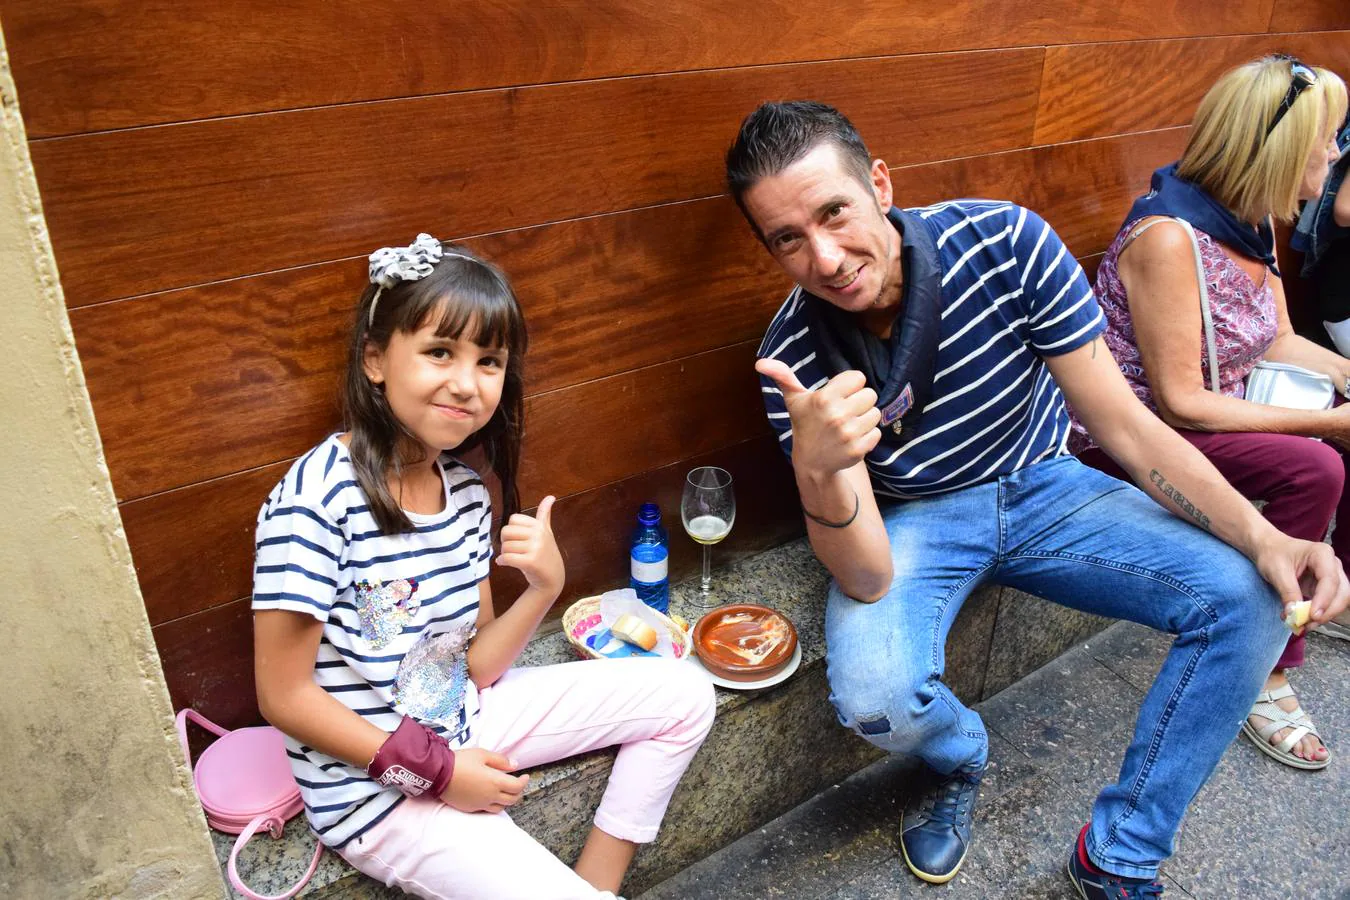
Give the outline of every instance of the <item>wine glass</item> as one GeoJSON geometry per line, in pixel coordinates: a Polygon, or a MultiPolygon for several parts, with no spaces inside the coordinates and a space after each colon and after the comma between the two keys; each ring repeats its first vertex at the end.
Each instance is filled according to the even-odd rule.
{"type": "Polygon", "coordinates": [[[729,534],[735,519],[735,500],[732,488],[732,476],[726,470],[716,467],[707,466],[696,468],[689,472],[684,486],[681,504],[681,519],[686,532],[695,541],[703,546],[700,604],[706,608],[715,605],[711,599],[711,584],[710,563],[711,545],[720,542],[729,534]]]}

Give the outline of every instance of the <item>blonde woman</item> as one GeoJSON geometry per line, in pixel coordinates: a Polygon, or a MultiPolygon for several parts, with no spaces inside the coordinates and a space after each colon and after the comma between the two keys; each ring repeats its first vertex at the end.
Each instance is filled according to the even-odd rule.
{"type": "MultiPolygon", "coordinates": [[[[1300,201],[1318,197],[1337,153],[1334,136],[1347,111],[1346,86],[1334,73],[1279,54],[1250,62],[1224,74],[1201,101],[1183,158],[1153,174],[1151,191],[1135,203],[1100,265],[1095,290],[1108,321],[1107,344],[1138,397],[1205,454],[1234,487],[1250,499],[1264,501],[1266,519],[1290,536],[1321,541],[1334,514],[1340,513],[1332,545],[1343,564],[1350,560],[1350,502],[1346,490],[1345,450],[1350,447],[1350,405],[1313,413],[1245,402],[1243,381],[1256,363],[1264,359],[1297,365],[1324,373],[1350,397],[1350,360],[1292,333],[1274,247],[1272,220],[1293,221],[1300,201]],[[1215,331],[1220,392],[1211,391],[1193,243],[1177,219],[1188,221],[1197,235],[1215,331]]],[[[1292,637],[1242,730],[1263,752],[1297,769],[1321,769],[1331,755],[1289,685],[1286,671],[1304,663],[1304,637],[1292,637]]],[[[1074,445],[1086,462],[1116,474],[1120,473],[1075,420],[1074,445]]]]}

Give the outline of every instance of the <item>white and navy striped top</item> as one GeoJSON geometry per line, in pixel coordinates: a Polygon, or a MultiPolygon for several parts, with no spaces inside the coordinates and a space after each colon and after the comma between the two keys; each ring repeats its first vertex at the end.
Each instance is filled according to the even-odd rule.
{"type": "MultiPolygon", "coordinates": [[[[921,222],[937,246],[942,312],[933,388],[918,435],[897,445],[880,444],[865,458],[874,488],[879,494],[900,498],[913,498],[964,488],[1013,471],[1043,459],[1064,454],[1070,427],[1064,401],[1042,357],[1066,353],[1089,342],[1104,330],[1104,318],[1082,270],[1053,229],[1036,213],[1008,202],[971,199],[906,210],[906,220],[921,222]]],[[[757,354],[785,362],[808,389],[818,389],[838,372],[827,371],[803,309],[803,291],[798,285],[775,316],[757,354]]],[[[769,418],[786,453],[791,454],[792,433],[781,391],[761,375],[761,389],[769,418]]]]}
{"type": "MultiPolygon", "coordinates": [[[[478,694],[468,675],[463,653],[439,652],[448,644],[461,649],[478,617],[480,581],[487,577],[491,553],[489,492],[473,471],[447,455],[438,460],[445,488],[445,510],[433,515],[408,514],[416,531],[388,537],[379,531],[356,480],[346,446],[334,435],[295,462],[258,513],[252,610],[286,610],[310,616],[324,623],[314,671],[315,681],[332,696],[384,731],[394,732],[404,714],[418,718],[459,747],[469,739],[478,708],[478,694]]],[[[286,745],[311,825],[325,844],[338,849],[380,820],[403,798],[397,790],[376,785],[361,768],[345,764],[287,737],[286,745]]]]}

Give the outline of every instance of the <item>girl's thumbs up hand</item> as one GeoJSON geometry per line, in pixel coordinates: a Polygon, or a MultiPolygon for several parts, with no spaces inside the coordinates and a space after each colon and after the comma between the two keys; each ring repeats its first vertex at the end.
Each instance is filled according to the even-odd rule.
{"type": "Polygon", "coordinates": [[[519,513],[512,516],[501,531],[501,550],[497,558],[498,564],[519,569],[532,587],[555,598],[561,592],[565,578],[565,567],[551,527],[551,513],[555,498],[550,494],[541,501],[533,517],[519,513]]]}
{"type": "Polygon", "coordinates": [[[516,776],[509,773],[516,767],[513,761],[500,754],[477,748],[456,751],[454,770],[450,784],[441,798],[446,804],[465,812],[499,812],[515,803],[520,799],[529,780],[529,775],[516,776]]]}

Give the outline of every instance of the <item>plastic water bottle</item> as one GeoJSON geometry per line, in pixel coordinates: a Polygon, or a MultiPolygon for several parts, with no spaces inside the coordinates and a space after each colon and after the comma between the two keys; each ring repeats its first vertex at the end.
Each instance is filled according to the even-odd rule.
{"type": "Polygon", "coordinates": [[[661,524],[661,513],[657,504],[648,502],[642,505],[638,514],[638,524],[633,534],[630,551],[630,586],[642,602],[664,614],[668,612],[669,606],[668,566],[669,542],[667,533],[661,524]]]}

